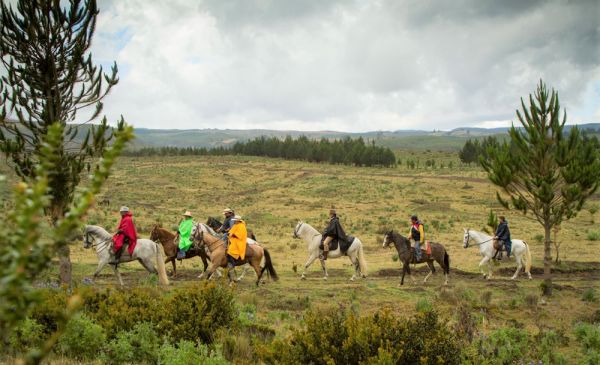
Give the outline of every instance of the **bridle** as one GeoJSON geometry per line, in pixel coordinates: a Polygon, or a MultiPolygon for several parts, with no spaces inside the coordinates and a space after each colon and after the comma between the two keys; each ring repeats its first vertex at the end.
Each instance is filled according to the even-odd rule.
{"type": "MultiPolygon", "coordinates": [[[[470,246],[469,242],[471,237],[470,236],[470,229],[467,229],[466,236],[466,241],[464,241],[464,248],[468,248],[470,246]]],[[[473,246],[479,246],[485,243],[492,241],[494,239],[493,237],[489,239],[478,243],[473,244],[473,246]]]]}
{"type": "Polygon", "coordinates": [[[92,239],[92,242],[90,242],[90,233],[86,232],[84,236],[85,238],[85,247],[83,248],[96,248],[96,251],[99,252],[105,249],[110,245],[106,244],[107,242],[112,241],[112,237],[109,238],[105,240],[96,243],[96,239],[92,239]]]}
{"type": "Polygon", "coordinates": [[[294,231],[294,238],[300,238],[298,234],[299,231],[301,227],[304,223],[305,222],[300,222],[297,226],[295,230],[294,231]]]}

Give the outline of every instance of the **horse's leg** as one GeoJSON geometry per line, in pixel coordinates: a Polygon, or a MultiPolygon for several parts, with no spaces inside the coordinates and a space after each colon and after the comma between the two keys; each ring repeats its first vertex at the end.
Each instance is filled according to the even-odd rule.
{"type": "Polygon", "coordinates": [[[118,270],[118,265],[115,265],[114,268],[115,275],[116,275],[118,279],[121,286],[122,287],[124,287],[124,285],[120,272],[118,270]]]}
{"type": "Polygon", "coordinates": [[[426,261],[426,262],[430,270],[430,271],[426,276],[423,281],[423,283],[426,283],[429,277],[434,273],[435,269],[433,265],[433,261],[430,260],[426,261]]]}
{"type": "Polygon", "coordinates": [[[324,273],[324,278],[322,279],[326,280],[328,279],[328,275],[326,267],[325,260],[321,259],[320,260],[320,264],[321,262],[322,269],[324,273]]]}
{"type": "Polygon", "coordinates": [[[306,279],[305,273],[308,268],[316,259],[318,255],[317,255],[313,253],[313,254],[310,255],[306,263],[305,262],[304,270],[301,276],[301,279],[306,279]]]}
{"type": "Polygon", "coordinates": [[[244,277],[248,269],[249,265],[249,264],[247,265],[243,265],[242,268],[242,272],[240,276],[236,279],[237,282],[241,281],[244,277]]]}
{"type": "Polygon", "coordinates": [[[403,262],[403,269],[401,278],[401,282],[400,285],[403,285],[406,272],[409,264],[407,262],[403,262]]]}
{"type": "Polygon", "coordinates": [[[515,255],[517,266],[517,268],[514,274],[511,279],[513,280],[517,279],[519,273],[522,267],[522,257],[518,256],[515,255]]]}
{"type": "Polygon", "coordinates": [[[483,270],[483,265],[490,260],[490,257],[486,256],[484,256],[484,258],[480,261],[479,265],[480,271],[483,276],[484,279],[487,278],[486,272],[485,274],[483,270]]]}
{"type": "Polygon", "coordinates": [[[348,256],[355,269],[355,273],[353,275],[350,280],[353,281],[354,281],[357,275],[360,275],[358,265],[358,261],[356,256],[355,255],[352,255],[348,256]]]}
{"type": "Polygon", "coordinates": [[[96,279],[99,274],[103,268],[107,263],[107,261],[103,261],[105,260],[99,262],[97,268],[94,273],[93,275],[93,279],[96,279]]]}
{"type": "Polygon", "coordinates": [[[256,285],[258,288],[263,272],[263,271],[260,265],[260,263],[262,259],[262,257],[259,259],[254,261],[250,261],[248,262],[254,269],[256,273],[257,277],[256,285]]]}

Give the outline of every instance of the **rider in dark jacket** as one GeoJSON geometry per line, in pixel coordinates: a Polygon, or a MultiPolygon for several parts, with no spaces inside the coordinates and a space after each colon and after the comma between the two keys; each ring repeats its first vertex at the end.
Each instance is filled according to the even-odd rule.
{"type": "MultiPolygon", "coordinates": [[[[504,244],[507,253],[507,257],[510,257],[511,249],[511,245],[510,231],[507,223],[504,216],[499,216],[499,220],[500,222],[495,233],[494,239],[498,240],[504,244]]],[[[500,251],[500,259],[502,258],[502,254],[500,251]]]]}
{"type": "Polygon", "coordinates": [[[330,217],[330,220],[327,226],[324,230],[322,235],[323,249],[323,260],[327,260],[327,256],[329,251],[329,243],[334,239],[336,239],[343,242],[347,241],[347,236],[339,221],[335,209],[330,209],[329,213],[330,217]]]}

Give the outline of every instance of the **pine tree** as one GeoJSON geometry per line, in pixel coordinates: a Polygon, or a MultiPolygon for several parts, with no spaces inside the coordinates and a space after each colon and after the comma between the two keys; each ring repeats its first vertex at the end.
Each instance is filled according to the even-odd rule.
{"type": "MultiPolygon", "coordinates": [[[[68,212],[83,171],[90,168],[90,158],[102,157],[113,135],[113,130],[108,126],[105,118],[96,126],[67,124],[75,121],[79,110],[90,106],[94,108],[84,125],[96,119],[103,109],[101,101],[118,81],[116,63],[109,76],[93,63],[89,51],[95,27],[98,11],[95,0],[70,0],[66,2],[51,0],[19,0],[14,8],[2,1],[0,9],[0,47],[2,63],[6,71],[0,81],[0,149],[11,162],[16,174],[24,181],[33,181],[36,177],[36,166],[39,162],[43,144],[51,125],[60,122],[64,139],[58,147],[56,169],[49,177],[48,186],[51,193],[51,200],[44,210],[54,226],[68,212]]],[[[62,283],[71,284],[71,267],[69,246],[65,244],[58,249],[60,261],[60,279],[62,283]]],[[[124,123],[121,117],[118,130],[123,131],[124,123]]]]}
{"type": "Polygon", "coordinates": [[[566,120],[566,111],[561,120],[558,94],[553,89],[551,94],[541,80],[535,94],[529,96],[529,108],[521,99],[522,113],[517,110],[517,116],[524,130],[519,130],[513,126],[509,131],[510,145],[505,142],[501,144],[489,146],[487,152],[488,158],[480,160],[491,181],[502,189],[510,198],[510,202],[504,199],[497,192],[497,198],[507,209],[510,203],[518,210],[526,214],[530,212],[533,216],[544,228],[544,294],[552,295],[551,267],[552,263],[551,247],[551,233],[553,228],[562,222],[575,216],[585,202],[597,189],[600,183],[600,150],[596,139],[590,139],[580,134],[578,127],[572,128],[568,134],[563,131],[566,120]]]}

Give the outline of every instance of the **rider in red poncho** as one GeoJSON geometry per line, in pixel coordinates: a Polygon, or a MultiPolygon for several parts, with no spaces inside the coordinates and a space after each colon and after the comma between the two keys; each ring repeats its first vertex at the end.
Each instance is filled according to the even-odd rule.
{"type": "Polygon", "coordinates": [[[132,214],[127,206],[123,206],[120,208],[121,220],[118,229],[113,238],[113,247],[115,254],[115,268],[118,264],[123,250],[124,245],[128,245],[128,252],[130,256],[133,254],[137,240],[137,235],[135,226],[132,218],[132,214]]]}

